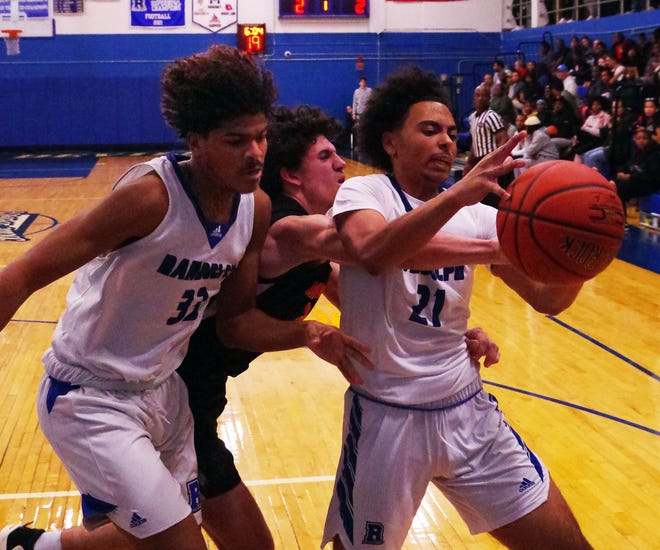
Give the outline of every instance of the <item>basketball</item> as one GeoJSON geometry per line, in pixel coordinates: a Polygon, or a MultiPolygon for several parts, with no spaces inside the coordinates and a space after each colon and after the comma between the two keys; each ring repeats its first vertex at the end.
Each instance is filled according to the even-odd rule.
{"type": "Polygon", "coordinates": [[[497,217],[497,234],[502,250],[511,263],[534,280],[547,283],[572,283],[588,280],[604,270],[616,256],[621,244],[625,227],[625,211],[614,186],[594,169],[571,161],[558,160],[544,162],[529,168],[511,183],[507,190],[511,197],[499,203],[497,217]]]}

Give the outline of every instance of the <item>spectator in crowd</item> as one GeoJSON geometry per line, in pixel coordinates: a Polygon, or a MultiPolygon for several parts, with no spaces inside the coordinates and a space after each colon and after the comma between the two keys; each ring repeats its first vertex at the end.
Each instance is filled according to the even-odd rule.
{"type": "Polygon", "coordinates": [[[634,137],[634,153],[628,166],[623,170],[617,173],[615,182],[617,187],[617,192],[624,205],[632,198],[645,196],[660,191],[660,153],[660,145],[651,139],[649,132],[644,127],[640,127],[635,130],[634,137]]]}
{"type": "Polygon", "coordinates": [[[513,103],[505,92],[503,84],[495,83],[492,90],[492,96],[490,102],[490,108],[501,116],[508,126],[514,124],[516,112],[513,103]]]}
{"type": "Polygon", "coordinates": [[[591,66],[587,61],[584,55],[584,50],[582,44],[576,35],[571,39],[569,52],[565,64],[569,70],[569,74],[575,78],[577,88],[578,85],[582,85],[591,80],[591,66]]]}
{"type": "Polygon", "coordinates": [[[660,41],[652,44],[650,55],[646,63],[645,69],[641,76],[641,80],[644,86],[644,92],[646,96],[660,97],[660,41]]]}
{"type": "Polygon", "coordinates": [[[627,67],[635,67],[635,74],[637,78],[644,73],[645,69],[646,61],[641,52],[639,45],[631,40],[626,42],[626,53],[623,64],[627,67]]]}
{"type": "Polygon", "coordinates": [[[556,67],[555,76],[562,81],[564,91],[571,94],[576,102],[578,95],[577,88],[577,82],[575,76],[572,75],[568,68],[566,64],[562,64],[556,67]]]}
{"type": "Polygon", "coordinates": [[[539,61],[538,63],[533,60],[529,60],[526,65],[527,71],[535,75],[535,78],[541,87],[545,87],[547,84],[549,79],[550,73],[546,65],[539,61]]]}
{"type": "Polygon", "coordinates": [[[540,120],[537,116],[531,116],[526,119],[524,123],[527,135],[524,141],[523,150],[523,158],[526,166],[514,169],[516,177],[530,167],[545,161],[559,159],[559,153],[557,147],[548,135],[540,120]]]}
{"type": "Polygon", "coordinates": [[[552,111],[549,107],[545,99],[541,98],[536,101],[536,115],[541,122],[542,126],[546,127],[551,124],[552,111]]]}
{"type": "Polygon", "coordinates": [[[609,82],[611,85],[615,86],[623,80],[625,76],[625,67],[618,59],[607,53],[605,53],[601,58],[605,66],[609,68],[612,73],[612,76],[609,82]]]}
{"type": "Polygon", "coordinates": [[[557,147],[560,153],[560,158],[572,158],[572,153],[568,153],[573,139],[576,135],[580,124],[574,111],[563,96],[560,95],[554,98],[552,115],[550,120],[551,124],[547,129],[548,133],[557,147]]]}
{"type": "Polygon", "coordinates": [[[507,82],[507,95],[511,100],[514,106],[518,111],[521,108],[516,105],[518,101],[518,93],[523,86],[523,82],[521,76],[519,72],[514,69],[508,77],[507,82]]]}
{"type": "Polygon", "coordinates": [[[516,59],[514,62],[513,66],[513,70],[515,70],[519,72],[522,78],[529,72],[529,69],[524,62],[520,59],[516,59]]]}
{"type": "Polygon", "coordinates": [[[599,146],[603,145],[603,141],[602,131],[610,122],[611,116],[604,108],[604,99],[597,98],[592,101],[589,114],[580,128],[576,136],[573,140],[572,147],[573,151],[576,155],[575,160],[581,162],[581,155],[587,151],[599,146]]]}
{"type": "Polygon", "coordinates": [[[563,38],[555,38],[555,46],[554,50],[552,54],[552,61],[549,67],[550,71],[553,72],[557,69],[558,65],[565,64],[567,53],[568,55],[568,49],[563,38]]]}
{"type": "Polygon", "coordinates": [[[506,67],[503,61],[497,58],[493,63],[493,85],[499,84],[505,87],[507,79],[506,67]]]}
{"type": "Polygon", "coordinates": [[[536,107],[536,101],[532,100],[525,100],[522,105],[522,114],[527,118],[531,116],[535,116],[537,114],[536,107]]]}
{"type": "Polygon", "coordinates": [[[493,79],[493,74],[491,73],[485,73],[481,84],[482,85],[487,89],[489,93],[489,97],[493,96],[492,95],[493,79]]]}
{"type": "Polygon", "coordinates": [[[580,39],[580,44],[581,44],[585,61],[591,66],[595,65],[596,63],[595,55],[593,47],[593,42],[589,36],[583,35],[580,39]]]}
{"type": "Polygon", "coordinates": [[[609,68],[605,67],[604,68],[594,67],[598,72],[599,78],[593,80],[589,87],[584,101],[589,105],[595,98],[605,98],[611,100],[613,91],[610,81],[612,77],[612,73],[609,68]]]}
{"type": "Polygon", "coordinates": [[[542,64],[546,72],[549,72],[553,62],[552,51],[551,45],[547,41],[542,41],[539,47],[539,60],[537,64],[537,69],[542,64]]]}
{"type": "Polygon", "coordinates": [[[340,134],[337,136],[336,141],[337,146],[346,149],[352,149],[355,143],[355,120],[353,116],[353,109],[351,105],[347,105],[345,108],[344,121],[340,134]]]}
{"type": "Polygon", "coordinates": [[[604,144],[584,153],[581,161],[587,166],[596,168],[603,176],[609,179],[612,175],[623,169],[630,159],[632,151],[632,139],[634,124],[634,115],[630,110],[625,108],[623,101],[614,99],[611,106],[612,114],[610,121],[604,130],[604,144]]]}
{"type": "Polygon", "coordinates": [[[649,133],[654,141],[660,144],[660,112],[658,108],[657,99],[652,97],[649,97],[644,100],[643,110],[636,122],[637,125],[646,129],[649,133]]]}
{"type": "Polygon", "coordinates": [[[360,116],[366,108],[367,102],[371,94],[372,90],[371,88],[367,86],[367,81],[366,77],[360,77],[358,88],[354,90],[352,105],[352,112],[353,118],[358,125],[360,116]]]}
{"type": "Polygon", "coordinates": [[[621,32],[618,31],[613,34],[612,40],[612,44],[610,48],[610,55],[615,59],[622,65],[624,60],[625,54],[625,35],[621,32]]]}
{"type": "Polygon", "coordinates": [[[596,39],[593,42],[593,52],[595,63],[597,66],[606,52],[607,54],[607,46],[602,40],[596,39]]]}
{"type": "Polygon", "coordinates": [[[543,96],[543,88],[538,82],[534,73],[528,71],[524,77],[524,81],[519,93],[519,101],[523,102],[527,100],[534,102],[538,98],[543,96]]]}
{"type": "Polygon", "coordinates": [[[562,80],[558,78],[553,78],[549,85],[550,91],[554,100],[560,97],[564,98],[566,104],[574,113],[577,117],[578,110],[576,97],[572,94],[564,90],[564,86],[562,80]]]}

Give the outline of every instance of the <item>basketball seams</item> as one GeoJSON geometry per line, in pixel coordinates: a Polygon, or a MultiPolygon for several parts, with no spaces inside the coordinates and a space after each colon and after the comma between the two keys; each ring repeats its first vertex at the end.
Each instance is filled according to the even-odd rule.
{"type": "Polygon", "coordinates": [[[551,161],[529,169],[513,182],[509,189],[512,198],[500,203],[497,219],[497,234],[503,250],[510,261],[529,277],[539,281],[552,282],[587,280],[605,268],[618,251],[624,230],[622,218],[615,217],[608,223],[608,217],[617,214],[618,202],[612,188],[600,174],[586,167],[565,161],[551,161]],[[603,211],[603,218],[591,215],[600,207],[603,211]],[[620,235],[614,234],[619,229],[620,235]]]}
{"type": "Polygon", "coordinates": [[[536,214],[537,209],[546,201],[558,195],[564,193],[579,189],[585,189],[591,187],[613,193],[611,189],[602,185],[596,184],[580,184],[567,189],[559,189],[555,191],[538,198],[533,207],[529,208],[529,212],[513,211],[520,217],[527,217],[534,221],[539,221],[553,223],[567,228],[590,232],[596,235],[611,238],[618,240],[619,238],[609,233],[598,231],[591,226],[588,230],[581,226],[565,221],[536,214]]]}
{"type": "MultiPolygon", "coordinates": [[[[518,211],[515,217],[514,224],[513,239],[516,257],[519,259],[520,266],[527,276],[531,276],[530,269],[527,265],[527,260],[526,255],[522,255],[519,246],[519,225],[522,221],[522,217],[518,211]]],[[[523,194],[520,198],[517,205],[518,209],[522,208],[528,195],[541,176],[547,171],[553,167],[552,165],[543,166],[543,170],[539,169],[539,173],[529,182],[523,194]]],[[[530,238],[532,235],[531,219],[529,222],[529,228],[530,238]]]]}

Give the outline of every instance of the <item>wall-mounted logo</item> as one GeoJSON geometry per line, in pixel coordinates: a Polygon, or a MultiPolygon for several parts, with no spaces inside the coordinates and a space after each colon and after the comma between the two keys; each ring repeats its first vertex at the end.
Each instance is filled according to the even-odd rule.
{"type": "Polygon", "coordinates": [[[238,0],[194,0],[193,7],[193,14],[192,19],[194,23],[203,27],[213,32],[218,32],[227,27],[237,23],[238,0]]]}
{"type": "Polygon", "coordinates": [[[0,241],[6,241],[23,242],[31,240],[27,236],[48,230],[59,223],[54,217],[36,213],[13,211],[0,212],[0,241]]]}

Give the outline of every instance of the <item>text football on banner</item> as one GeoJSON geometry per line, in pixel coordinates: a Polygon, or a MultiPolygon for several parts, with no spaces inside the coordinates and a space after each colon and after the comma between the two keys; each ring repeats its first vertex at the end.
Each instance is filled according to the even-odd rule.
{"type": "Polygon", "coordinates": [[[193,22],[213,32],[217,32],[232,25],[237,24],[237,6],[238,0],[193,0],[193,22]]]}
{"type": "Polygon", "coordinates": [[[142,27],[166,27],[185,26],[184,0],[131,0],[131,25],[142,27]]]}

